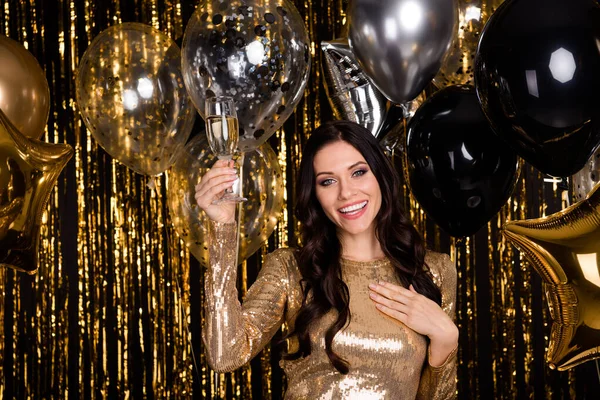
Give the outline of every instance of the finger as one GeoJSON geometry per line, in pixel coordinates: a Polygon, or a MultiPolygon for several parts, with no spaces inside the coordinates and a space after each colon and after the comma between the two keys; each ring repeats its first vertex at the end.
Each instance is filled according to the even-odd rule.
{"type": "Polygon", "coordinates": [[[215,196],[220,194],[225,190],[232,187],[233,186],[233,182],[229,181],[230,182],[225,182],[218,185],[212,187],[207,193],[207,194],[211,199],[212,200],[215,196]]]}
{"type": "Polygon", "coordinates": [[[238,177],[237,173],[233,172],[225,173],[210,177],[207,179],[203,176],[201,183],[195,186],[195,190],[196,194],[205,192],[209,190],[213,186],[221,183],[227,181],[235,181],[238,177]]]}
{"type": "Polygon", "coordinates": [[[410,299],[410,298],[403,293],[396,291],[392,290],[388,285],[374,284],[370,284],[369,287],[370,289],[378,294],[387,298],[388,299],[392,300],[406,304],[410,299]]]}
{"type": "Polygon", "coordinates": [[[230,165],[226,161],[228,160],[220,160],[212,166],[202,177],[200,182],[197,186],[210,179],[216,176],[220,176],[220,175],[237,173],[236,169],[228,166],[230,165]]]}
{"type": "Polygon", "coordinates": [[[370,292],[369,296],[376,304],[380,304],[392,309],[405,313],[409,312],[410,308],[409,306],[400,302],[393,300],[387,298],[374,292],[370,292]]]}
{"type": "Polygon", "coordinates": [[[202,209],[210,205],[217,195],[221,194],[225,190],[233,186],[233,181],[228,181],[212,187],[201,195],[196,195],[195,197],[198,204],[202,209]]]}
{"type": "Polygon", "coordinates": [[[239,177],[235,174],[225,174],[227,175],[222,175],[214,177],[203,184],[205,185],[198,185],[196,192],[197,195],[208,191],[212,187],[220,184],[226,182],[230,182],[235,181],[239,177]]]}
{"type": "Polygon", "coordinates": [[[200,183],[195,186],[199,186],[205,183],[211,179],[215,177],[221,176],[224,175],[230,175],[237,174],[237,170],[233,168],[225,167],[219,167],[217,168],[213,168],[207,171],[201,178],[200,183]]]}
{"type": "Polygon", "coordinates": [[[409,286],[409,290],[413,292],[413,293],[417,293],[417,291],[415,290],[413,285],[411,283],[409,286]]]}
{"type": "Polygon", "coordinates": [[[407,323],[407,320],[408,316],[404,313],[394,309],[388,307],[382,304],[376,303],[376,308],[383,313],[405,324],[407,323]]]}
{"type": "Polygon", "coordinates": [[[398,285],[388,282],[384,281],[380,281],[379,284],[380,285],[391,290],[404,295],[408,297],[413,297],[414,293],[402,286],[398,285]]]}

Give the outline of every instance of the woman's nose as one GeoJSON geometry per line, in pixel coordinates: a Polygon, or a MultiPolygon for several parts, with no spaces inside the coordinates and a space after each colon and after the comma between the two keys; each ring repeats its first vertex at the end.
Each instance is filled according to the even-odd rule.
{"type": "Polygon", "coordinates": [[[339,186],[339,199],[343,200],[348,199],[352,197],[356,194],[356,189],[352,183],[347,181],[340,181],[339,186]]]}

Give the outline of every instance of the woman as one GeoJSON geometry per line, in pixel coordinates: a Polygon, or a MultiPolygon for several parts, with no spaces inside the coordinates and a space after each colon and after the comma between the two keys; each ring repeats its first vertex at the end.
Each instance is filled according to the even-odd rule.
{"type": "Polygon", "coordinates": [[[455,397],[458,331],[453,321],[457,271],[447,255],[426,251],[419,235],[401,210],[399,179],[391,164],[370,132],[356,124],[344,121],[327,122],[313,132],[303,151],[298,183],[296,213],[301,223],[302,245],[299,250],[279,249],[268,256],[256,281],[248,291],[243,304],[239,304],[236,286],[237,271],[235,255],[236,229],[233,204],[210,204],[238,178],[225,161],[218,161],[196,188],[196,200],[211,220],[210,266],[206,276],[206,322],[202,333],[212,369],[223,372],[235,370],[245,364],[265,346],[284,322],[288,327],[288,350],[281,363],[288,379],[287,399],[341,398],[346,399],[446,399],[455,397]]]}

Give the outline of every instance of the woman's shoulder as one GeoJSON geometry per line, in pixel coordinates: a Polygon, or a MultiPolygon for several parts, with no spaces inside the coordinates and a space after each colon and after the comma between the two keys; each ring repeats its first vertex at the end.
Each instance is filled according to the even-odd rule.
{"type": "Polygon", "coordinates": [[[297,259],[296,255],[298,250],[294,248],[283,247],[276,250],[268,254],[266,260],[266,264],[275,265],[279,268],[285,270],[291,281],[297,280],[300,274],[298,266],[297,259]]]}
{"type": "Polygon", "coordinates": [[[283,247],[275,250],[267,255],[268,258],[274,260],[284,263],[289,264],[293,264],[297,266],[296,257],[297,249],[293,248],[283,247]]]}
{"type": "Polygon", "coordinates": [[[425,262],[426,266],[432,274],[434,282],[440,288],[447,285],[455,285],[457,278],[457,272],[455,264],[448,254],[427,250],[425,256],[425,262]]]}

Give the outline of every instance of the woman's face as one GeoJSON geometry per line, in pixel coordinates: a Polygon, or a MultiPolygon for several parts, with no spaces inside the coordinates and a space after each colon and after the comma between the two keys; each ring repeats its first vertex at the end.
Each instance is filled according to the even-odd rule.
{"type": "Polygon", "coordinates": [[[327,145],[317,152],[313,161],[316,180],[316,196],[328,218],[337,226],[339,233],[353,236],[366,233],[375,234],[375,218],[381,206],[381,193],[379,185],[369,166],[360,152],[351,145],[343,141],[337,141],[327,145]]]}

